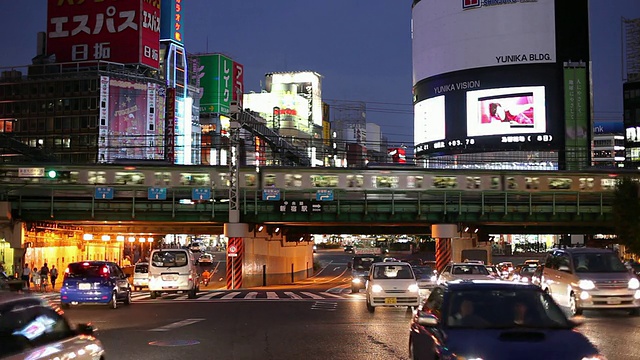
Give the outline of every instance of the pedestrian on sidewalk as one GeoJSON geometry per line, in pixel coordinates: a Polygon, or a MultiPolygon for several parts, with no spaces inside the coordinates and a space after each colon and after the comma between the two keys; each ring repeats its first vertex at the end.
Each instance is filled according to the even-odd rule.
{"type": "Polygon", "coordinates": [[[34,285],[34,289],[35,291],[39,291],[40,289],[41,277],[39,271],[37,267],[34,267],[31,274],[32,274],[32,282],[34,285]]]}
{"type": "Polygon", "coordinates": [[[46,261],[40,271],[41,281],[41,290],[42,292],[46,292],[48,283],[49,273],[49,269],[47,264],[46,261]]]}
{"type": "Polygon", "coordinates": [[[25,284],[26,289],[30,289],[30,282],[31,270],[28,265],[29,264],[25,264],[23,269],[22,270],[21,278],[22,280],[25,284]]]}
{"type": "Polygon", "coordinates": [[[50,271],[50,276],[51,280],[52,290],[55,290],[55,286],[58,275],[58,269],[54,266],[56,265],[52,265],[52,267],[50,271]]]}

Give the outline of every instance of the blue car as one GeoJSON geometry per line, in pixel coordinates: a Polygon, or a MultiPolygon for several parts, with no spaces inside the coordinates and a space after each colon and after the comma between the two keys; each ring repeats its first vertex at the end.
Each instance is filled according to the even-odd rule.
{"type": "Polygon", "coordinates": [[[118,302],[121,302],[128,306],[131,302],[131,287],[127,279],[128,277],[116,263],[103,261],[83,261],[69,264],[64,273],[64,279],[61,286],[60,295],[61,306],[67,309],[70,305],[87,304],[104,304],[114,309],[118,308],[118,302]]]}
{"type": "Polygon", "coordinates": [[[562,359],[567,360],[604,359],[597,349],[585,336],[574,330],[576,324],[570,321],[550,296],[534,285],[490,280],[449,281],[445,286],[436,287],[414,315],[411,322],[409,342],[410,359],[488,359],[492,360],[511,359],[525,360],[530,359],[562,359]]]}

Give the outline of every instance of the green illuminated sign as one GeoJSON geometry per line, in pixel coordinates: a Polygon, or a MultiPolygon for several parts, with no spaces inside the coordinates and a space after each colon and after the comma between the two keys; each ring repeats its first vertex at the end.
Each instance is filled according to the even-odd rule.
{"type": "Polygon", "coordinates": [[[200,85],[203,91],[202,97],[200,101],[200,113],[208,113],[229,114],[229,109],[232,98],[233,72],[233,61],[229,58],[220,54],[199,55],[200,64],[203,68],[202,72],[203,76],[200,80],[200,85]]]}

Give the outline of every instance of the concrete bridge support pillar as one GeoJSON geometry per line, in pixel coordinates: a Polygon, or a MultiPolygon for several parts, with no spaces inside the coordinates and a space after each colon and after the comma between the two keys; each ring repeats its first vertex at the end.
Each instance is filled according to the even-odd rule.
{"type": "Polygon", "coordinates": [[[434,224],[432,227],[432,235],[436,240],[436,255],[435,253],[437,271],[441,272],[444,268],[452,259],[452,245],[451,243],[453,238],[457,237],[458,227],[456,224],[434,224]]]}
{"type": "Polygon", "coordinates": [[[248,224],[244,223],[224,223],[224,234],[229,238],[227,246],[226,279],[227,289],[237,289],[242,287],[244,252],[244,239],[247,235],[248,231],[248,224]]]}

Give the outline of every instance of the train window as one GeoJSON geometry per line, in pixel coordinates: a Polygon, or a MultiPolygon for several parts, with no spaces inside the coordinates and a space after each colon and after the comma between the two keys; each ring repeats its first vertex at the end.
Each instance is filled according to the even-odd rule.
{"type": "Polygon", "coordinates": [[[169,172],[155,172],[154,175],[154,185],[171,185],[171,173],[169,172]]]}
{"type": "Polygon", "coordinates": [[[209,174],[205,173],[180,173],[180,185],[210,186],[210,178],[209,174]]]}
{"type": "Polygon", "coordinates": [[[446,189],[457,188],[457,180],[455,176],[434,176],[433,179],[433,187],[440,189],[446,189]]]}
{"type": "Polygon", "coordinates": [[[509,190],[517,190],[518,188],[518,184],[515,178],[513,177],[507,177],[506,180],[506,188],[509,190]]]}
{"type": "Polygon", "coordinates": [[[107,182],[106,177],[106,173],[103,171],[89,171],[88,174],[88,180],[89,184],[106,184],[107,182]]]}
{"type": "Polygon", "coordinates": [[[499,190],[501,186],[501,181],[500,177],[496,176],[492,176],[491,179],[490,189],[493,190],[499,190]]]}
{"type": "Polygon", "coordinates": [[[538,177],[525,177],[525,182],[527,191],[528,190],[537,190],[539,189],[540,181],[538,177]]]}
{"type": "Polygon", "coordinates": [[[601,186],[602,190],[613,190],[616,188],[617,180],[614,178],[608,178],[604,179],[601,179],[601,186]]]}
{"type": "Polygon", "coordinates": [[[479,177],[472,177],[468,176],[467,178],[466,176],[466,185],[467,189],[480,189],[481,185],[481,178],[479,177]]]}
{"type": "MultiPolygon", "coordinates": [[[[229,187],[230,185],[230,181],[228,173],[219,173],[220,183],[224,187],[229,187]]],[[[215,186],[215,184],[211,185],[214,186],[215,186]]]]}
{"type": "Polygon", "coordinates": [[[285,174],[285,187],[302,187],[302,175],[298,174],[285,174]]]}
{"type": "Polygon", "coordinates": [[[581,178],[579,179],[580,185],[580,190],[593,190],[594,186],[594,179],[592,178],[581,178]]]}
{"type": "Polygon", "coordinates": [[[422,188],[423,186],[423,176],[407,176],[407,188],[422,188]]]}
{"type": "Polygon", "coordinates": [[[364,181],[364,177],[361,175],[347,175],[346,180],[347,178],[347,187],[352,188],[359,188],[363,187],[364,181]]]}
{"type": "Polygon", "coordinates": [[[254,174],[245,174],[244,176],[245,182],[245,186],[249,187],[253,187],[256,186],[256,175],[254,174]]]}
{"type": "Polygon", "coordinates": [[[398,187],[399,179],[397,176],[373,176],[372,179],[372,184],[374,188],[396,188],[398,187]]]}
{"type": "Polygon", "coordinates": [[[144,174],[140,172],[115,172],[115,183],[122,185],[143,185],[145,178],[144,174]]]}
{"type": "Polygon", "coordinates": [[[265,174],[264,177],[264,182],[263,186],[266,187],[275,187],[276,185],[276,175],[274,174],[265,174]]]}
{"type": "Polygon", "coordinates": [[[310,175],[311,183],[312,187],[338,187],[339,183],[339,179],[338,176],[332,175],[310,175]]]}
{"type": "Polygon", "coordinates": [[[549,178],[548,181],[549,189],[567,190],[571,188],[572,183],[572,179],[566,178],[549,178]]]}

